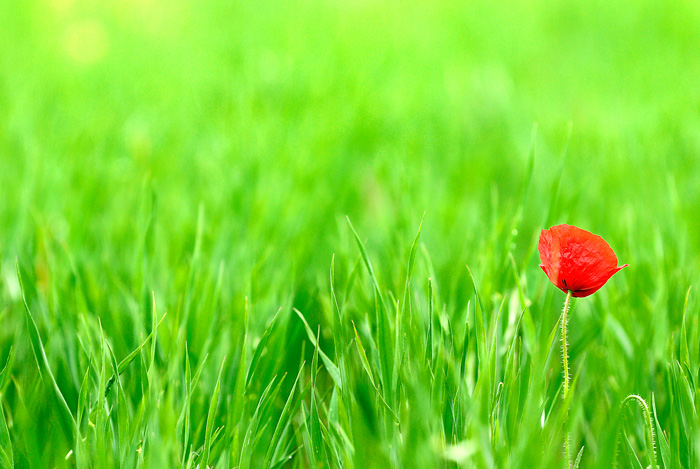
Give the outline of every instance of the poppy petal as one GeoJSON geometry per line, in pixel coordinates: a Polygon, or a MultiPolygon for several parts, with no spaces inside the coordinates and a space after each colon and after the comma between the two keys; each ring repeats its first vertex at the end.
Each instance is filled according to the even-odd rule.
{"type": "Polygon", "coordinates": [[[538,248],[542,264],[540,266],[553,284],[562,289],[564,285],[559,285],[558,279],[558,275],[560,267],[560,259],[559,240],[553,236],[552,230],[542,230],[540,236],[538,248]]]}
{"type": "Polygon", "coordinates": [[[542,230],[538,247],[543,270],[553,284],[565,292],[572,291],[572,295],[576,297],[582,297],[590,295],[602,287],[609,279],[613,275],[625,266],[618,267],[616,254],[601,237],[576,227],[568,225],[557,225],[548,230],[542,230]]]}

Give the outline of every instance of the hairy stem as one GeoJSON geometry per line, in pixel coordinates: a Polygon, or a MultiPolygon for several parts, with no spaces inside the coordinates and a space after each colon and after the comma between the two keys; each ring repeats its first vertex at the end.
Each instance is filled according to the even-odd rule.
{"type": "MultiPolygon", "coordinates": [[[[562,312],[561,323],[562,332],[561,336],[562,344],[562,360],[564,379],[564,383],[563,398],[567,407],[565,417],[565,425],[568,424],[569,411],[567,401],[569,393],[569,385],[570,381],[568,359],[568,343],[567,332],[568,314],[572,293],[570,289],[567,294],[562,312]]],[[[565,436],[565,468],[570,469],[571,453],[570,434],[567,429],[565,436]]]]}
{"type": "MultiPolygon", "coordinates": [[[[647,427],[649,440],[647,443],[651,445],[651,454],[650,456],[651,468],[656,469],[659,467],[656,454],[655,443],[655,438],[654,427],[651,414],[651,410],[645,400],[640,396],[632,394],[634,395],[628,395],[622,402],[619,409],[623,410],[627,403],[634,401],[640,406],[645,418],[645,426],[647,427]]],[[[620,429],[618,429],[616,436],[614,462],[614,467],[617,467],[617,450],[619,439],[620,429]]]]}

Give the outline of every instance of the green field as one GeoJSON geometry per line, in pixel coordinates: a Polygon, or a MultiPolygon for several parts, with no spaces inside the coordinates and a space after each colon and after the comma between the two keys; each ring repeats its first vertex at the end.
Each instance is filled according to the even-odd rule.
{"type": "Polygon", "coordinates": [[[571,434],[572,460],[584,447],[579,467],[700,468],[700,4],[690,0],[591,1],[309,0],[239,2],[235,0],[0,0],[0,467],[155,468],[563,468],[565,434],[571,434]],[[573,224],[605,237],[626,267],[593,296],[574,300],[568,331],[573,388],[566,419],[558,322],[565,296],[540,271],[537,244],[540,230],[561,223],[573,224]],[[649,414],[628,399],[629,394],[645,399],[649,414]],[[652,452],[647,414],[656,435],[652,452]]]}

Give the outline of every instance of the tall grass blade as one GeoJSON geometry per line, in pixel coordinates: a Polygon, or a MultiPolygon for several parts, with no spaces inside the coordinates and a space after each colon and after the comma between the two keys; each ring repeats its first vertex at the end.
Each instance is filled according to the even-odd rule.
{"type": "Polygon", "coordinates": [[[18,262],[16,260],[16,270],[25,311],[26,321],[29,333],[29,337],[34,356],[44,383],[51,389],[50,394],[55,405],[61,427],[66,438],[71,445],[75,440],[77,430],[77,426],[70,409],[52,373],[37,326],[31,313],[27,302],[23,283],[18,262]]]}
{"type": "Polygon", "coordinates": [[[263,352],[269,340],[270,336],[282,309],[280,308],[270,321],[259,341],[252,358],[247,372],[246,383],[246,390],[250,387],[252,379],[258,366],[258,363],[263,352]]]}
{"type": "Polygon", "coordinates": [[[224,370],[225,360],[226,360],[224,356],[220,369],[209,406],[209,410],[207,414],[207,417],[203,455],[201,461],[201,467],[208,468],[211,454],[211,450],[214,440],[212,435],[219,398],[221,379],[224,370]]]}
{"type": "Polygon", "coordinates": [[[279,418],[265,456],[263,467],[269,467],[273,456],[278,447],[284,428],[288,426],[295,395],[296,388],[303,371],[303,364],[302,364],[290,391],[289,395],[285,403],[279,418]]]}

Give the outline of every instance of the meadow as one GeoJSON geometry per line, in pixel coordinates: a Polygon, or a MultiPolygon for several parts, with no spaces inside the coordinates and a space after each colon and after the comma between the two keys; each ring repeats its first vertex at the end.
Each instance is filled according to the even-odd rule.
{"type": "Polygon", "coordinates": [[[565,468],[563,445],[567,433],[580,468],[699,468],[700,457],[700,4],[687,0],[592,1],[308,0],[242,2],[235,0],[28,0],[0,2],[0,467],[9,468],[545,468],[565,468]],[[540,230],[561,223],[572,224],[603,236],[626,267],[593,296],[573,300],[568,333],[572,391],[564,401],[559,319],[565,297],[540,270],[537,246],[540,230]]]}

